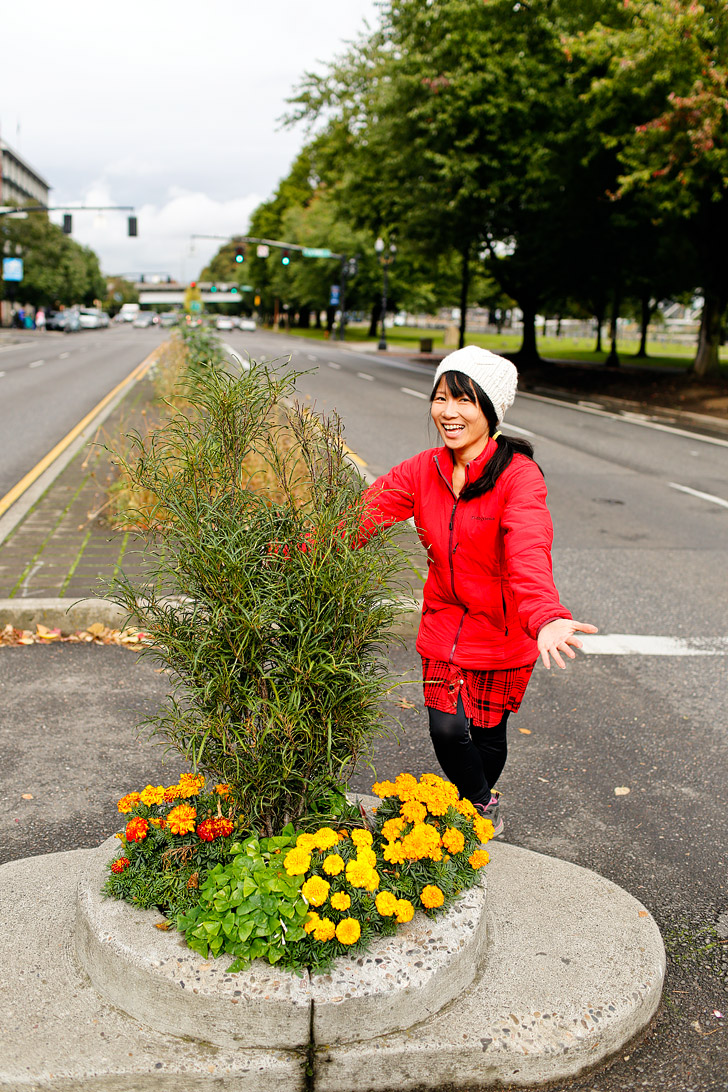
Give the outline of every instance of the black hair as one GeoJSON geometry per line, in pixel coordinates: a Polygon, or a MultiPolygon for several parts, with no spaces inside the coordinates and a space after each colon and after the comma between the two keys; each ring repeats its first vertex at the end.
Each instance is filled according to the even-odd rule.
{"type": "MultiPolygon", "coordinates": [[[[533,446],[526,440],[514,438],[501,433],[496,439],[497,451],[486,463],[480,476],[464,488],[459,496],[466,500],[473,499],[492,490],[500,476],[512,461],[514,454],[521,453],[533,460],[534,452],[533,446]]],[[[493,436],[498,430],[498,423],[496,411],[490,399],[476,382],[462,372],[454,370],[449,370],[442,373],[449,391],[455,397],[464,397],[479,405],[487,420],[490,435],[493,436]]],[[[435,386],[430,397],[431,404],[438,390],[435,386]]]]}

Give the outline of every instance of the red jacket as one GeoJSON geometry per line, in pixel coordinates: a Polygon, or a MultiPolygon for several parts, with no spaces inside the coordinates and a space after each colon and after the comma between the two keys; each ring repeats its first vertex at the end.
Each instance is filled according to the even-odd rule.
{"type": "MultiPolygon", "coordinates": [[[[455,496],[452,487],[453,456],[443,447],[422,452],[383,475],[366,491],[362,541],[381,528],[413,517],[420,538],[427,551],[429,572],[424,590],[424,604],[416,647],[420,655],[476,669],[515,667],[533,663],[538,657],[536,638],[540,627],[557,617],[573,617],[561,604],[553,582],[551,561],[552,523],[546,504],[547,489],[537,465],[523,454],[516,454],[491,491],[470,501],[455,496]]],[[[482,453],[466,467],[466,482],[476,479],[497,447],[490,439],[482,453]]]]}

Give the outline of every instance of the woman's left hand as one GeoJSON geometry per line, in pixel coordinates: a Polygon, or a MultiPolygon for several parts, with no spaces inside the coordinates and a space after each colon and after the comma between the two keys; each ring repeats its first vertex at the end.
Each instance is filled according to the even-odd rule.
{"type": "Polygon", "coordinates": [[[560,668],[565,669],[565,664],[559,652],[563,652],[570,658],[575,658],[575,653],[571,647],[582,648],[582,641],[573,634],[577,632],[594,633],[599,632],[596,626],[571,619],[557,618],[542,627],[538,634],[537,645],[542,660],[546,668],[550,670],[550,657],[560,668]]]}

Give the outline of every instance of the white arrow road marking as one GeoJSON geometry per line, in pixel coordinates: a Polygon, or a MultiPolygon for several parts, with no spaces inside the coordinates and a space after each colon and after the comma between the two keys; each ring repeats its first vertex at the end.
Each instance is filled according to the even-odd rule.
{"type": "Polygon", "coordinates": [[[402,387],[401,390],[402,392],[415,397],[426,400],[429,400],[429,396],[422,392],[412,389],[406,387],[402,387]]]}
{"type": "Polygon", "coordinates": [[[728,637],[680,638],[657,635],[614,634],[585,635],[582,651],[588,655],[634,655],[677,656],[728,655],[728,637]]]}
{"type": "Polygon", "coordinates": [[[668,482],[669,486],[680,491],[721,506],[728,508],[728,501],[720,497],[696,490],[673,482],[668,482]]]}

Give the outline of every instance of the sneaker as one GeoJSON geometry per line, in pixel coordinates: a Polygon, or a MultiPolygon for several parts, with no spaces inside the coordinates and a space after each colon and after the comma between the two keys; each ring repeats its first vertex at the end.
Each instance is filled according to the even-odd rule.
{"type": "Polygon", "coordinates": [[[504,831],[504,823],[499,813],[499,803],[501,794],[497,791],[493,789],[488,806],[477,804],[475,806],[480,814],[485,818],[492,822],[494,830],[494,838],[502,835],[504,831]]]}

